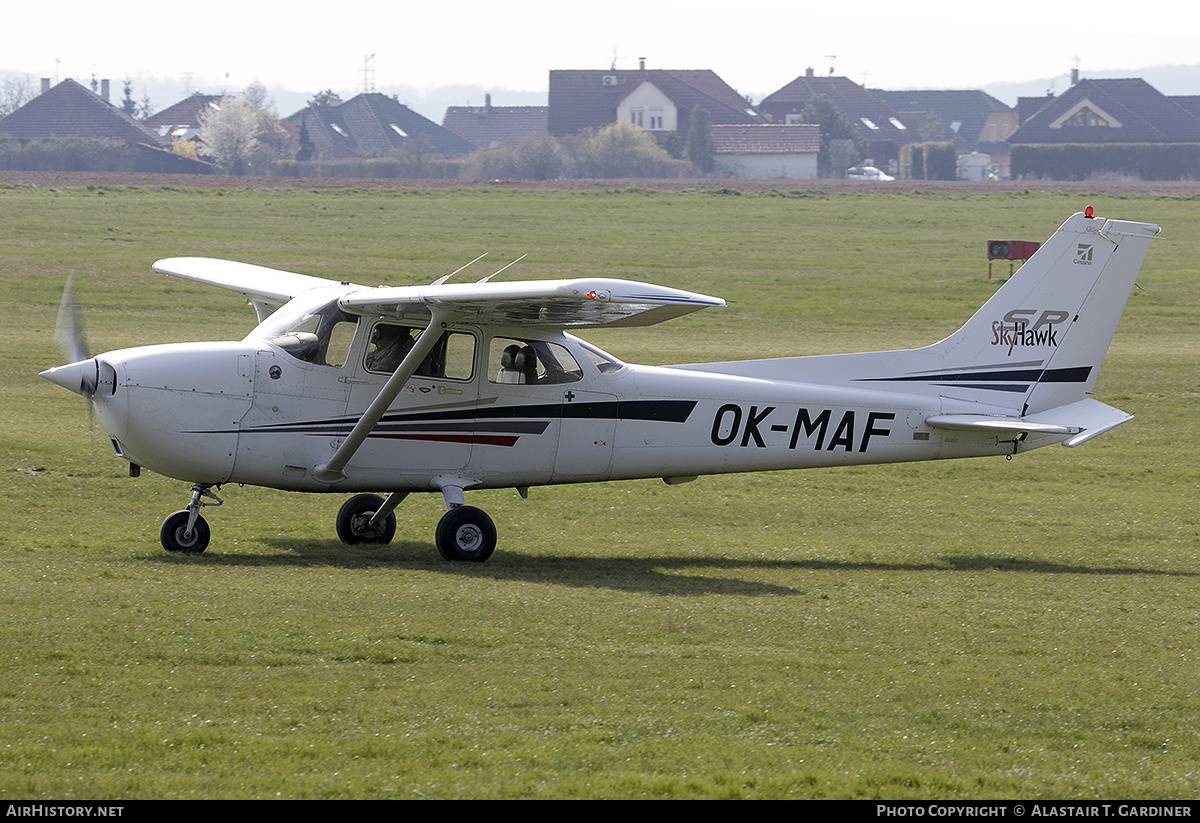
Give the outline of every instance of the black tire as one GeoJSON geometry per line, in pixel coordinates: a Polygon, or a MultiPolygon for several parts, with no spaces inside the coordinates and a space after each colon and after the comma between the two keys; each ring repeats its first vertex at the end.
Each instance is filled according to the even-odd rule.
{"type": "Polygon", "coordinates": [[[348,544],[376,544],[380,545],[390,543],[396,533],[396,519],[393,512],[373,527],[368,526],[369,519],[385,504],[383,498],[373,494],[358,494],[346,501],[339,510],[336,520],[336,532],[342,542],[348,544]]]}
{"type": "Polygon", "coordinates": [[[173,553],[196,554],[203,553],[209,544],[210,536],[209,526],[202,516],[197,517],[190,537],[186,535],[189,512],[184,509],[173,513],[164,520],[160,530],[160,542],[165,550],[173,553]]]}
{"type": "Polygon", "coordinates": [[[488,515],[478,508],[467,506],[459,506],[449,510],[440,520],[436,532],[436,542],[439,552],[444,559],[452,561],[484,562],[491,556],[495,549],[497,537],[494,524],[488,515]]]}

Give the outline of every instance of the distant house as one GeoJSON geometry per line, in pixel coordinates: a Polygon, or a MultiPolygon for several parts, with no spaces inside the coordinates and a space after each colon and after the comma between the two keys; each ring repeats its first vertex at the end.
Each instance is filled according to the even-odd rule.
{"type": "MultiPolygon", "coordinates": [[[[998,177],[1008,178],[1009,149],[1006,141],[1017,128],[1017,116],[1015,110],[981,90],[933,90],[899,91],[871,90],[900,113],[901,119],[924,136],[929,136],[924,122],[931,114],[947,126],[950,133],[945,136],[954,142],[959,155],[981,154],[990,156],[985,166],[990,165],[998,177]]],[[[977,161],[973,158],[966,166],[971,166],[977,161]]]]}
{"type": "Polygon", "coordinates": [[[1018,105],[1022,120],[1010,143],[1163,143],[1200,141],[1200,119],[1197,115],[1197,97],[1167,97],[1141,78],[1122,79],[1086,79],[1077,81],[1058,97],[1022,98],[1018,105]]]}
{"type": "MultiPolygon", "coordinates": [[[[1046,174],[1027,165],[1019,169],[1017,153],[1024,149],[1071,147],[1076,159],[1089,154],[1091,159],[1078,161],[1061,172],[1070,178],[1105,173],[1129,174],[1149,179],[1195,178],[1200,172],[1200,97],[1168,97],[1140,78],[1079,80],[1075,74],[1072,85],[1059,97],[1023,98],[1017,103],[1021,123],[1008,142],[1012,146],[1014,174],[1046,174]]],[[[1027,152],[1027,159],[1036,156],[1027,152]]]]}
{"type": "Polygon", "coordinates": [[[775,123],[794,124],[799,122],[805,108],[816,96],[826,96],[846,116],[856,131],[869,144],[868,157],[873,165],[892,171],[898,169],[900,146],[922,140],[915,125],[906,121],[885,99],[844,77],[817,77],[811,67],[805,74],[763,99],[758,108],[775,123]]]}
{"type": "Polygon", "coordinates": [[[736,177],[775,179],[812,179],[818,176],[817,158],[820,147],[820,130],[818,125],[790,125],[759,124],[755,125],[716,125],[711,128],[716,163],[718,170],[736,177]]]}
{"type": "Polygon", "coordinates": [[[200,134],[200,115],[206,111],[219,110],[221,95],[206,95],[198,91],[183,100],[149,117],[144,121],[145,125],[155,130],[159,136],[172,140],[195,140],[200,134]]]}
{"type": "Polygon", "coordinates": [[[588,129],[599,129],[617,122],[629,122],[663,141],[672,134],[685,141],[691,111],[697,107],[708,111],[712,125],[752,125],[766,122],[751,104],[710,70],[646,70],[643,63],[639,70],[552,70],[549,75],[548,114],[548,131],[554,137],[564,137],[588,129]]]}
{"type": "Polygon", "coordinates": [[[386,157],[405,147],[416,146],[433,155],[456,156],[468,154],[475,149],[471,143],[382,93],[363,93],[339,105],[307,106],[286,118],[299,132],[303,127],[312,146],[312,159],[327,161],[386,157]]]}
{"type": "Polygon", "coordinates": [[[543,137],[548,135],[548,106],[492,106],[491,94],[486,94],[484,106],[452,106],[447,108],[442,124],[444,128],[461,137],[479,149],[493,149],[514,146],[525,137],[543,137]]]}
{"type": "Polygon", "coordinates": [[[109,82],[102,80],[100,94],[94,93],[74,80],[67,79],[52,87],[44,79],[42,93],[17,110],[0,120],[0,135],[12,138],[74,138],[110,141],[123,144],[133,152],[135,171],[191,173],[209,173],[210,165],[174,154],[169,149],[172,142],[111,104],[108,99],[109,82]]]}

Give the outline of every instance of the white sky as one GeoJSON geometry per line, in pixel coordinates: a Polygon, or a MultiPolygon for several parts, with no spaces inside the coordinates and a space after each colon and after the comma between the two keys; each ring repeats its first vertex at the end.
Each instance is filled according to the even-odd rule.
{"type": "Polygon", "coordinates": [[[146,76],[190,78],[190,85],[207,92],[239,91],[254,80],[311,94],[327,88],[352,93],[362,89],[364,58],[374,53],[374,88],[404,85],[419,89],[460,84],[518,91],[545,91],[549,69],[603,69],[616,62],[618,68],[632,69],[643,56],[649,68],[712,69],[738,91],[759,99],[812,68],[825,75],[832,61],[837,74],[876,88],[971,88],[1064,75],[1077,64],[1083,73],[1151,66],[1200,64],[1200,5],[1140,3],[1118,0],[976,2],[965,0],[858,0],[852,3],[808,3],[797,0],[640,0],[636,2],[590,2],[586,0],[456,0],[447,3],[382,0],[315,4],[212,0],[196,4],[126,0],[120,5],[66,0],[53,4],[8,4],[0,34],[0,70],[61,79],[112,78],[115,98],[122,78],[146,76]]]}

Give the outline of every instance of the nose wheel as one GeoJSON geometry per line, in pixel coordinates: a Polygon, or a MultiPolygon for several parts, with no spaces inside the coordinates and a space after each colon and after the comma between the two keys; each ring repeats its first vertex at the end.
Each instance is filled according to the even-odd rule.
{"type": "Polygon", "coordinates": [[[174,553],[197,554],[203,553],[209,544],[210,530],[206,521],[199,513],[201,506],[220,506],[223,501],[210,491],[211,485],[196,484],[191,487],[192,494],[190,503],[186,509],[174,512],[165,519],[160,530],[160,542],[166,551],[174,553]]]}
{"type": "Polygon", "coordinates": [[[160,542],[165,550],[172,553],[199,554],[204,552],[210,540],[210,530],[205,518],[198,516],[189,527],[190,512],[185,509],[173,513],[164,520],[160,530],[160,542]]]}

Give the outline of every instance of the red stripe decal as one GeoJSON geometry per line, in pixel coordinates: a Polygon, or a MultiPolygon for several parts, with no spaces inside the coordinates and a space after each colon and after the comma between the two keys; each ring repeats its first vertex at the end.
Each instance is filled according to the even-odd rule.
{"type": "Polygon", "coordinates": [[[498,435],[468,435],[438,434],[372,434],[372,438],[383,439],[412,440],[430,442],[439,442],[462,443],[490,445],[511,447],[515,445],[520,436],[498,435]]]}

